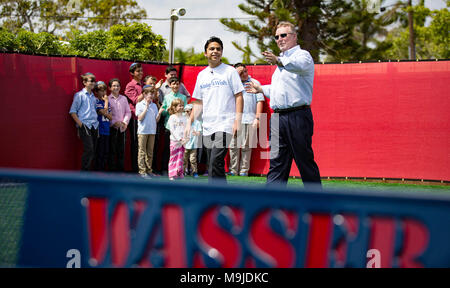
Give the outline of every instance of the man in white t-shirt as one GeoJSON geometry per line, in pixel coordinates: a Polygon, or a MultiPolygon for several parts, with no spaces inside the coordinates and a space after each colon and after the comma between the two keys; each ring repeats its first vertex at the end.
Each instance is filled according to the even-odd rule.
{"type": "Polygon", "coordinates": [[[194,92],[191,98],[196,99],[186,131],[187,135],[189,135],[191,124],[202,112],[203,124],[203,143],[207,149],[209,162],[208,169],[209,180],[226,180],[225,169],[225,159],[231,139],[240,129],[242,119],[243,103],[243,95],[244,88],[239,75],[235,68],[221,62],[223,50],[223,43],[218,37],[211,37],[205,44],[205,50],[204,54],[208,61],[208,66],[198,74],[194,92]]]}

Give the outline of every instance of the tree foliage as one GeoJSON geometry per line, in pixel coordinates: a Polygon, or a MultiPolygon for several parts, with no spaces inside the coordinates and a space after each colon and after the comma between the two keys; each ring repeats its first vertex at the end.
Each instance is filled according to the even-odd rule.
{"type": "MultiPolygon", "coordinates": [[[[425,7],[423,0],[420,3],[412,8],[414,17],[414,28],[416,52],[417,59],[446,59],[450,58],[450,13],[448,8],[432,11],[425,7]],[[431,19],[429,25],[427,25],[427,19],[431,19]]],[[[400,12],[401,16],[399,18],[400,25],[392,30],[387,39],[393,43],[392,47],[386,52],[386,57],[390,59],[407,59],[409,55],[409,34],[408,22],[404,20],[409,8],[403,8],[400,12]]],[[[450,7],[450,1],[447,1],[447,7],[450,7]]]]}
{"type": "Polygon", "coordinates": [[[70,50],[71,54],[94,57],[116,59],[125,59],[157,61],[162,61],[165,48],[165,40],[159,35],[153,33],[149,25],[140,23],[134,23],[125,25],[119,24],[115,25],[108,31],[99,30],[91,32],[83,33],[78,30],[74,30],[68,36],[68,40],[71,48],[70,50]]]}
{"type": "Polygon", "coordinates": [[[106,30],[117,24],[124,24],[147,17],[145,9],[140,8],[135,0],[116,0],[112,1],[108,0],[0,0],[0,14],[3,26],[14,33],[20,29],[26,29],[33,32],[45,32],[56,34],[60,31],[71,28],[87,31],[98,29],[106,30]]]}
{"type": "MultiPolygon", "coordinates": [[[[329,13],[334,13],[333,17],[328,17],[333,20],[323,25],[324,32],[321,36],[321,42],[323,45],[322,53],[326,61],[358,61],[377,60],[384,59],[384,54],[393,44],[389,41],[385,41],[388,34],[388,26],[395,22],[396,17],[388,17],[385,13],[379,14],[368,9],[368,1],[364,0],[353,0],[346,2],[339,3],[335,2],[329,7],[329,13]]],[[[381,1],[381,6],[384,2],[385,1],[381,1]]]]}
{"type": "Polygon", "coordinates": [[[16,34],[11,33],[6,29],[0,26],[0,50],[7,52],[18,52],[34,54],[41,54],[54,55],[63,54],[64,49],[63,44],[59,41],[57,37],[51,34],[46,32],[34,33],[24,29],[20,29],[16,34]]]}
{"type": "Polygon", "coordinates": [[[59,55],[76,55],[90,57],[112,59],[122,59],[142,61],[162,61],[165,48],[165,41],[162,36],[153,33],[150,26],[146,24],[135,23],[125,25],[119,24],[112,26],[109,31],[101,30],[83,33],[81,30],[72,30],[67,36],[68,42],[64,43],[55,36],[46,32],[35,33],[22,29],[15,35],[4,28],[0,28],[0,50],[14,52],[59,55]]]}
{"type": "MultiPolygon", "coordinates": [[[[220,19],[221,23],[233,32],[246,34],[248,41],[245,47],[234,41],[233,43],[243,54],[243,61],[248,63],[251,58],[256,58],[255,62],[261,62],[260,51],[270,50],[277,54],[280,52],[273,38],[277,24],[282,21],[288,21],[292,23],[298,28],[297,33],[300,45],[311,53],[315,61],[348,61],[385,60],[389,59],[394,55],[402,59],[407,59],[407,48],[409,44],[407,27],[408,23],[407,9],[400,9],[405,6],[404,2],[399,1],[389,9],[381,13],[375,13],[368,9],[369,0],[246,0],[246,4],[240,4],[239,8],[248,15],[253,16],[254,20],[242,22],[232,19],[220,19]],[[259,51],[253,51],[248,43],[255,43],[259,51]]],[[[414,9],[417,34],[416,38],[418,54],[423,58],[428,58],[434,55],[438,55],[442,58],[448,58],[448,43],[449,39],[448,30],[448,10],[444,9],[439,11],[427,12],[422,0],[414,9]],[[425,17],[434,17],[429,26],[425,26],[425,17]]],[[[388,1],[381,0],[381,7],[388,1]]]]}

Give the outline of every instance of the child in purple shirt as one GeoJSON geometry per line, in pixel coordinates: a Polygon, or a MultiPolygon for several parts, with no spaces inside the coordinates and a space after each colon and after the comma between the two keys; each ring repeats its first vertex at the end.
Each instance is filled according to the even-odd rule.
{"type": "Polygon", "coordinates": [[[111,93],[108,97],[109,102],[112,114],[112,118],[110,122],[110,152],[108,164],[110,171],[124,171],[124,157],[126,132],[131,116],[130,108],[126,97],[119,94],[120,90],[120,80],[116,78],[109,80],[109,86],[111,93]]]}

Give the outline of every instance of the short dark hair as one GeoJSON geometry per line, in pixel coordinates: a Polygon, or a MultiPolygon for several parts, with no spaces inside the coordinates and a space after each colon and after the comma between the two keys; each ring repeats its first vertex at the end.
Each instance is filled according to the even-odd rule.
{"type": "Polygon", "coordinates": [[[157,78],[156,77],[151,75],[147,75],[147,77],[146,75],[143,81],[145,83],[151,78],[153,81],[157,82],[157,78]]]}
{"type": "Polygon", "coordinates": [[[169,77],[168,83],[171,84],[173,82],[179,82],[179,81],[178,77],[171,77],[170,79],[169,77]]]}
{"type": "Polygon", "coordinates": [[[150,86],[148,87],[143,88],[142,93],[144,94],[153,93],[156,89],[153,87],[150,86]]]}
{"type": "Polygon", "coordinates": [[[96,78],[95,75],[89,72],[85,73],[81,75],[81,79],[83,83],[88,81],[89,80],[94,80],[95,82],[96,78]]]}
{"type": "Polygon", "coordinates": [[[177,69],[176,68],[172,66],[168,66],[165,71],[165,74],[169,74],[170,72],[174,71],[178,73],[177,69]]]}
{"type": "Polygon", "coordinates": [[[135,72],[137,68],[142,68],[142,64],[140,63],[134,63],[130,66],[129,71],[130,73],[134,73],[135,72]]]}
{"type": "Polygon", "coordinates": [[[207,43],[206,41],[204,48],[206,53],[209,44],[214,42],[219,44],[220,45],[222,50],[223,50],[223,43],[220,38],[216,37],[217,36],[212,36],[208,41],[207,39],[207,43]]]}
{"type": "Polygon", "coordinates": [[[239,63],[234,64],[234,68],[242,67],[246,68],[246,65],[242,63],[239,62],[239,63]]]}
{"type": "Polygon", "coordinates": [[[95,85],[93,91],[97,92],[97,91],[101,90],[105,90],[106,92],[107,88],[106,84],[102,81],[98,81],[95,85]]]}
{"type": "Polygon", "coordinates": [[[108,85],[111,89],[113,82],[118,82],[121,87],[121,83],[119,79],[118,78],[114,78],[110,80],[109,81],[108,85]]]}

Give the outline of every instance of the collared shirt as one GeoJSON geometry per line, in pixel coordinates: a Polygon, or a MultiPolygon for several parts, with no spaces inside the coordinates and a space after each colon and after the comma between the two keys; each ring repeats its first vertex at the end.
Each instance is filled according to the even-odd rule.
{"type": "MultiPolygon", "coordinates": [[[[151,102],[146,112],[144,119],[140,120],[138,118],[138,127],[137,134],[140,135],[156,134],[156,127],[157,123],[156,120],[158,113],[158,109],[155,103],[151,102]]],[[[136,115],[137,117],[145,111],[147,104],[146,100],[144,99],[136,105],[136,115]]]]}
{"type": "MultiPolygon", "coordinates": [[[[165,96],[172,92],[172,90],[167,80],[160,86],[159,93],[160,104],[162,104],[164,101],[165,96]]],[[[188,102],[191,96],[190,94],[185,87],[183,83],[180,82],[179,93],[180,93],[186,96],[188,102]]]]}
{"type": "Polygon", "coordinates": [[[136,118],[135,113],[135,108],[138,102],[138,96],[142,94],[142,87],[141,83],[139,83],[134,79],[132,79],[126,86],[125,91],[124,93],[127,98],[132,116],[134,118],[136,118]]]}
{"type": "Polygon", "coordinates": [[[168,122],[170,116],[167,110],[171,107],[170,106],[173,100],[177,98],[182,99],[184,103],[184,107],[185,106],[187,105],[187,101],[186,96],[180,93],[176,93],[176,94],[172,91],[168,94],[167,94],[161,107],[165,110],[164,111],[162,114],[165,118],[165,125],[166,129],[169,129],[168,122]]]}
{"type": "MultiPolygon", "coordinates": [[[[256,115],[257,105],[258,102],[265,101],[264,96],[262,93],[252,94],[254,93],[247,93],[244,89],[243,93],[243,97],[244,103],[243,110],[242,123],[245,124],[249,124],[253,123],[254,120],[256,115]]],[[[245,83],[252,82],[256,82],[254,83],[261,84],[255,79],[251,78],[250,74],[247,80],[242,82],[243,83],[245,87],[245,83]]]]}
{"type": "Polygon", "coordinates": [[[110,124],[111,128],[116,122],[123,122],[127,124],[127,126],[131,117],[131,113],[126,96],[120,95],[116,98],[112,94],[108,96],[109,104],[111,109],[112,117],[112,121],[111,119],[110,124]]]}
{"type": "Polygon", "coordinates": [[[265,96],[270,98],[270,107],[273,109],[282,109],[306,105],[310,105],[312,100],[313,83],[314,79],[314,62],[309,52],[301,49],[299,45],[298,45],[282,53],[279,58],[284,67],[277,67],[272,75],[271,84],[262,86],[263,91],[265,96]]]}
{"type": "Polygon", "coordinates": [[[85,88],[75,94],[73,100],[69,113],[70,114],[75,113],[78,117],[81,122],[90,129],[93,127],[97,129],[99,124],[97,119],[96,104],[96,98],[92,92],[87,92],[86,88],[85,88]]]}

